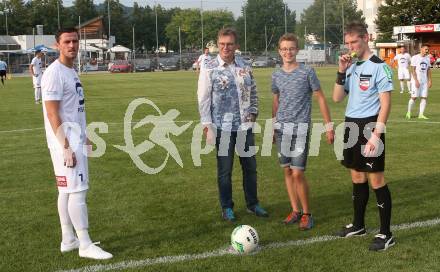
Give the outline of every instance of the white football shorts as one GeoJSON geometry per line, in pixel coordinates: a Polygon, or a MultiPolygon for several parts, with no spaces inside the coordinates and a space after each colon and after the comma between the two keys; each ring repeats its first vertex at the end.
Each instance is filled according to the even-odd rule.
{"type": "Polygon", "coordinates": [[[64,165],[64,160],[62,151],[57,149],[49,149],[54,169],[56,184],[60,193],[73,193],[83,191],[88,189],[88,160],[87,156],[82,153],[84,152],[75,152],[77,163],[74,168],[69,168],[64,165]]]}
{"type": "Polygon", "coordinates": [[[420,83],[420,87],[418,89],[415,85],[415,82],[413,81],[411,81],[411,97],[415,98],[420,97],[427,97],[428,95],[428,83],[426,82],[420,83]]]}
{"type": "Polygon", "coordinates": [[[398,71],[398,79],[401,80],[410,80],[410,73],[408,69],[409,68],[399,68],[398,71]]]}
{"type": "Polygon", "coordinates": [[[41,73],[36,77],[34,76],[32,77],[33,81],[33,87],[36,88],[40,88],[41,86],[42,73],[41,73]]]}

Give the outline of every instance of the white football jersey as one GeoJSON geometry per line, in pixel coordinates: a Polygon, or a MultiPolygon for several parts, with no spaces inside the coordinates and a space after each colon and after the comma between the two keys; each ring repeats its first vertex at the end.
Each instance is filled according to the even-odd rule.
{"type": "Polygon", "coordinates": [[[404,68],[404,69],[409,67],[409,64],[411,60],[411,56],[407,53],[402,54],[400,53],[394,57],[394,60],[398,62],[398,67],[399,69],[404,68]]]}
{"type": "Polygon", "coordinates": [[[205,69],[205,68],[207,64],[212,58],[209,54],[207,55],[204,54],[199,56],[198,61],[200,69],[205,69]]]}
{"type": "MultiPolygon", "coordinates": [[[[59,114],[64,126],[65,134],[73,150],[76,151],[76,147],[81,148],[86,140],[86,122],[85,105],[84,92],[78,75],[75,70],[64,65],[57,59],[48,67],[43,75],[41,85],[43,101],[60,101],[59,110],[59,114]]],[[[49,122],[46,110],[45,103],[43,103],[44,120],[48,147],[57,149],[61,147],[49,122]]]]}
{"type": "Polygon", "coordinates": [[[430,60],[429,56],[422,57],[420,54],[416,54],[418,55],[414,55],[411,59],[411,66],[415,68],[418,81],[421,83],[427,82],[427,73],[430,66],[430,60]]]}
{"type": "Polygon", "coordinates": [[[33,66],[33,71],[36,76],[39,76],[42,72],[42,63],[40,58],[36,57],[34,57],[31,62],[31,63],[33,66]]]}

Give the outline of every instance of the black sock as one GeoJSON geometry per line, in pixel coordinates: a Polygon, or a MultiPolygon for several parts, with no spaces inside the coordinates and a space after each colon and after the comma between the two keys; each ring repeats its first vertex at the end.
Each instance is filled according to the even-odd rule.
{"type": "Polygon", "coordinates": [[[380,233],[385,235],[387,236],[391,236],[390,226],[392,205],[391,195],[387,185],[386,185],[382,187],[374,190],[376,194],[377,201],[377,205],[379,210],[380,222],[380,233]]]}
{"type": "Polygon", "coordinates": [[[353,200],[354,216],[353,225],[358,228],[363,228],[365,225],[364,220],[365,212],[369,197],[369,189],[368,182],[364,182],[366,183],[353,183],[353,200]]]}

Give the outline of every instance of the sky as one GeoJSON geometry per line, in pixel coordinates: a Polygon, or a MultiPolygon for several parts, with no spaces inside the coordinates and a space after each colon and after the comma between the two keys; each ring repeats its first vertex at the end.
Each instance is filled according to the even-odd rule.
{"type": "MultiPolygon", "coordinates": [[[[178,7],[183,8],[200,8],[202,4],[204,10],[225,9],[232,11],[235,17],[241,16],[241,8],[245,2],[245,0],[223,0],[225,1],[217,0],[156,0],[158,1],[150,0],[135,0],[139,5],[144,6],[148,5],[150,6],[154,6],[155,2],[166,8],[178,7]]],[[[296,11],[298,21],[300,19],[300,15],[303,9],[309,7],[313,2],[313,0],[283,0],[288,5],[289,9],[296,11]]],[[[134,0],[120,0],[120,3],[126,6],[133,6],[134,0]]],[[[74,0],[63,0],[63,3],[67,6],[71,6],[74,0]]],[[[104,2],[104,0],[94,0],[94,3],[97,4],[104,2]]]]}

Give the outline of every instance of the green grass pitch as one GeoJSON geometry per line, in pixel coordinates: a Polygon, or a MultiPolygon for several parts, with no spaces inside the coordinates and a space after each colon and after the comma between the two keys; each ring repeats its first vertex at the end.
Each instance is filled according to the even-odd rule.
{"type": "MultiPolygon", "coordinates": [[[[89,159],[90,187],[88,195],[89,220],[91,237],[116,256],[111,260],[103,262],[80,259],[76,251],[62,255],[59,251],[60,231],[56,203],[57,195],[51,162],[45,141],[41,105],[34,105],[31,79],[15,77],[0,88],[0,147],[0,271],[54,271],[165,256],[203,253],[227,247],[234,226],[221,220],[216,181],[215,154],[202,155],[202,167],[194,167],[190,151],[192,132],[196,122],[180,136],[171,136],[179,151],[183,161],[183,169],[171,158],[163,171],[155,175],[148,175],[138,169],[127,154],[113,146],[124,145],[123,120],[128,104],[135,98],[146,97],[155,103],[164,113],[171,109],[180,110],[178,121],[198,120],[196,92],[196,74],[191,72],[111,74],[81,75],[85,91],[88,122],[108,122],[108,133],[98,134],[105,140],[107,149],[102,157],[89,159]]],[[[367,250],[374,233],[358,239],[342,239],[306,245],[264,250],[255,255],[245,256],[230,255],[127,269],[131,271],[438,271],[440,256],[440,225],[394,231],[397,245],[384,253],[372,253],[367,250]]],[[[386,179],[389,184],[393,199],[392,225],[423,221],[439,217],[440,141],[440,70],[434,70],[426,113],[430,121],[404,120],[409,94],[400,94],[397,79],[392,97],[392,108],[387,129],[386,179]]],[[[348,172],[336,159],[331,147],[322,140],[319,156],[309,158],[306,174],[310,185],[311,208],[316,221],[316,228],[303,233],[295,226],[285,226],[280,223],[290,210],[282,173],[273,148],[271,157],[257,155],[259,192],[260,203],[269,211],[270,217],[266,219],[257,218],[246,213],[241,182],[241,170],[236,157],[233,175],[233,192],[238,223],[251,225],[258,231],[261,245],[329,235],[350,221],[352,216],[351,183],[348,172]]],[[[337,125],[343,119],[345,103],[335,104],[330,99],[337,68],[316,68],[334,118],[337,125]]],[[[255,70],[260,102],[260,120],[271,117],[270,69],[255,70]]],[[[157,146],[140,157],[150,166],[159,166],[167,152],[157,146]]],[[[374,229],[379,225],[374,193],[371,192],[366,217],[367,228],[374,229]]],[[[136,144],[148,138],[151,125],[133,132],[136,144]]],[[[134,119],[139,120],[154,111],[145,105],[137,109],[134,119]]],[[[318,107],[313,105],[313,119],[321,119],[318,107]]],[[[257,144],[261,145],[261,133],[257,138],[257,144]]]]}

